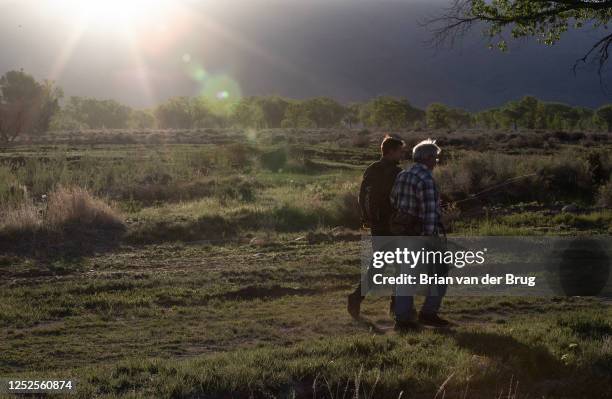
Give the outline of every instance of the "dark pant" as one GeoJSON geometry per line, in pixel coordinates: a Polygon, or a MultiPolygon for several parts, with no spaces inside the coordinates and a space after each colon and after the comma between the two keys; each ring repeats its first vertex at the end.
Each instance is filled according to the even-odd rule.
{"type": "MultiPolygon", "coordinates": [[[[387,224],[383,225],[375,225],[370,228],[371,236],[390,236],[392,235],[389,228],[387,224]]],[[[354,296],[359,296],[362,301],[365,297],[362,291],[362,282],[361,277],[359,283],[351,295],[354,296]]],[[[374,270],[372,267],[368,267],[368,274],[374,270]]],[[[394,300],[392,295],[391,299],[393,305],[394,300]]],[[[372,241],[372,245],[375,245],[374,241],[372,241]]],[[[376,251],[377,249],[373,247],[373,250],[376,251]]]]}
{"type": "MultiPolygon", "coordinates": [[[[398,321],[413,321],[417,315],[414,307],[414,296],[405,296],[399,295],[396,300],[394,307],[394,312],[398,321]]],[[[438,311],[441,305],[444,294],[445,295],[447,286],[444,284],[440,284],[430,288],[430,293],[426,297],[421,309],[421,312],[425,314],[436,314],[438,311]]]]}
{"type": "MultiPolygon", "coordinates": [[[[441,306],[443,298],[447,290],[446,284],[434,284],[426,286],[425,300],[420,311],[424,314],[436,314],[441,306]]],[[[414,299],[413,295],[402,293],[400,288],[396,294],[397,296],[394,309],[395,316],[397,321],[413,321],[416,317],[416,311],[414,305],[414,299]]],[[[439,264],[435,263],[422,270],[430,276],[436,275],[445,276],[448,274],[448,266],[445,264],[439,264]]],[[[424,245],[429,250],[441,250],[439,242],[435,239],[432,243],[424,245]]],[[[410,271],[405,272],[410,273],[410,271]]]]}

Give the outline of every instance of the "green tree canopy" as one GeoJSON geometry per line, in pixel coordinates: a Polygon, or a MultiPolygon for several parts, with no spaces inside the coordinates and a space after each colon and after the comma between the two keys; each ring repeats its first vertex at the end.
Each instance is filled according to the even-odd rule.
{"type": "Polygon", "coordinates": [[[439,103],[432,103],[427,107],[426,112],[426,119],[427,127],[433,129],[449,128],[449,119],[448,115],[449,111],[447,107],[443,104],[439,103]]]}
{"type": "Polygon", "coordinates": [[[201,96],[197,97],[173,97],[169,99],[155,108],[154,113],[157,123],[160,128],[165,128],[187,129],[209,127],[226,127],[232,110],[236,108],[236,103],[229,103],[225,100],[213,101],[201,96]]]}
{"type": "Polygon", "coordinates": [[[130,107],[121,104],[114,100],[99,100],[94,98],[71,96],[63,111],[73,120],[77,121],[82,127],[94,129],[106,128],[111,129],[120,129],[127,128],[129,119],[132,111],[130,107]]]}
{"type": "Polygon", "coordinates": [[[240,99],[234,106],[232,110],[232,118],[234,122],[243,127],[266,128],[280,128],[285,115],[289,101],[277,96],[272,96],[260,97],[252,96],[240,99]]]}
{"type": "MultiPolygon", "coordinates": [[[[548,45],[552,45],[558,42],[567,30],[585,28],[606,28],[612,16],[612,0],[495,0],[491,1],[479,0],[452,0],[451,5],[445,12],[425,22],[434,28],[433,43],[438,44],[447,43],[452,44],[475,25],[484,26],[484,34],[490,38],[490,46],[495,46],[504,51],[508,48],[505,36],[508,32],[513,39],[525,37],[536,37],[539,42],[548,45]]],[[[594,57],[599,60],[599,72],[609,57],[609,48],[612,43],[612,33],[602,34],[576,63],[585,62],[594,57]]]]}
{"type": "Polygon", "coordinates": [[[291,101],[286,110],[282,124],[281,122],[282,127],[297,128],[309,128],[316,127],[314,121],[310,118],[307,107],[305,107],[303,103],[299,101],[291,101]]]}
{"type": "Polygon", "coordinates": [[[362,113],[362,120],[366,125],[384,128],[397,129],[407,128],[412,126],[417,121],[424,120],[424,111],[416,108],[411,105],[406,98],[401,98],[386,96],[381,96],[369,101],[366,105],[362,113]]]}
{"type": "Polygon", "coordinates": [[[129,117],[128,123],[128,127],[134,129],[150,129],[156,126],[156,122],[155,117],[151,110],[132,110],[129,117]]]}
{"type": "Polygon", "coordinates": [[[52,117],[59,109],[59,101],[63,95],[63,91],[50,81],[37,82],[32,76],[20,71],[9,71],[0,78],[0,141],[5,143],[13,140],[22,133],[38,133],[48,130],[52,117]]]}
{"type": "Polygon", "coordinates": [[[279,128],[285,116],[285,112],[290,102],[278,96],[267,96],[265,97],[257,97],[258,101],[257,102],[260,107],[265,127],[270,128],[279,128]]]}
{"type": "Polygon", "coordinates": [[[606,105],[601,107],[596,110],[596,116],[604,123],[607,128],[607,132],[612,132],[612,105],[606,105]]]}

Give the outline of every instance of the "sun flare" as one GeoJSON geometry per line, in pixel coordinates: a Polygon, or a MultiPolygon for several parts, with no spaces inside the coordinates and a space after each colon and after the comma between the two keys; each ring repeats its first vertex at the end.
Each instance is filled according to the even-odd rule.
{"type": "Polygon", "coordinates": [[[50,11],[59,13],[90,29],[113,29],[118,27],[118,24],[138,24],[144,21],[162,13],[164,8],[168,5],[169,1],[165,0],[59,0],[50,2],[50,11]]]}

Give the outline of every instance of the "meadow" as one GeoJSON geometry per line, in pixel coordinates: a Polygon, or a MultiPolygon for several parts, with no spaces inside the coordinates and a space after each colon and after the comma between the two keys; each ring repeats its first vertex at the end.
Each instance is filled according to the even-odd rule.
{"type": "MultiPolygon", "coordinates": [[[[0,376],[75,378],[78,398],[278,397],[511,398],[604,398],[612,396],[612,309],[608,298],[572,297],[447,297],[442,314],[458,324],[449,330],[426,329],[406,334],[393,333],[387,298],[366,298],[362,320],[354,321],[346,311],[346,296],[359,279],[361,230],[356,198],[362,171],[378,157],[378,146],[384,132],[354,129],[172,130],[57,132],[19,140],[0,152],[0,286],[0,376]]],[[[612,233],[612,134],[529,131],[411,131],[396,132],[410,145],[428,137],[437,138],[444,152],[435,174],[442,192],[449,235],[605,235],[612,233]]]]}

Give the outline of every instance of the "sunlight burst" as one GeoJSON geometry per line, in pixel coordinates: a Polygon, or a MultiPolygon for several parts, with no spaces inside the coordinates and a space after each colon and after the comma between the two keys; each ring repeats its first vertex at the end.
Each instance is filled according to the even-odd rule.
{"type": "Polygon", "coordinates": [[[105,28],[112,29],[117,27],[117,23],[138,23],[156,14],[160,13],[169,2],[166,0],[59,0],[52,2],[54,10],[64,15],[83,23],[89,28],[105,28]]]}

